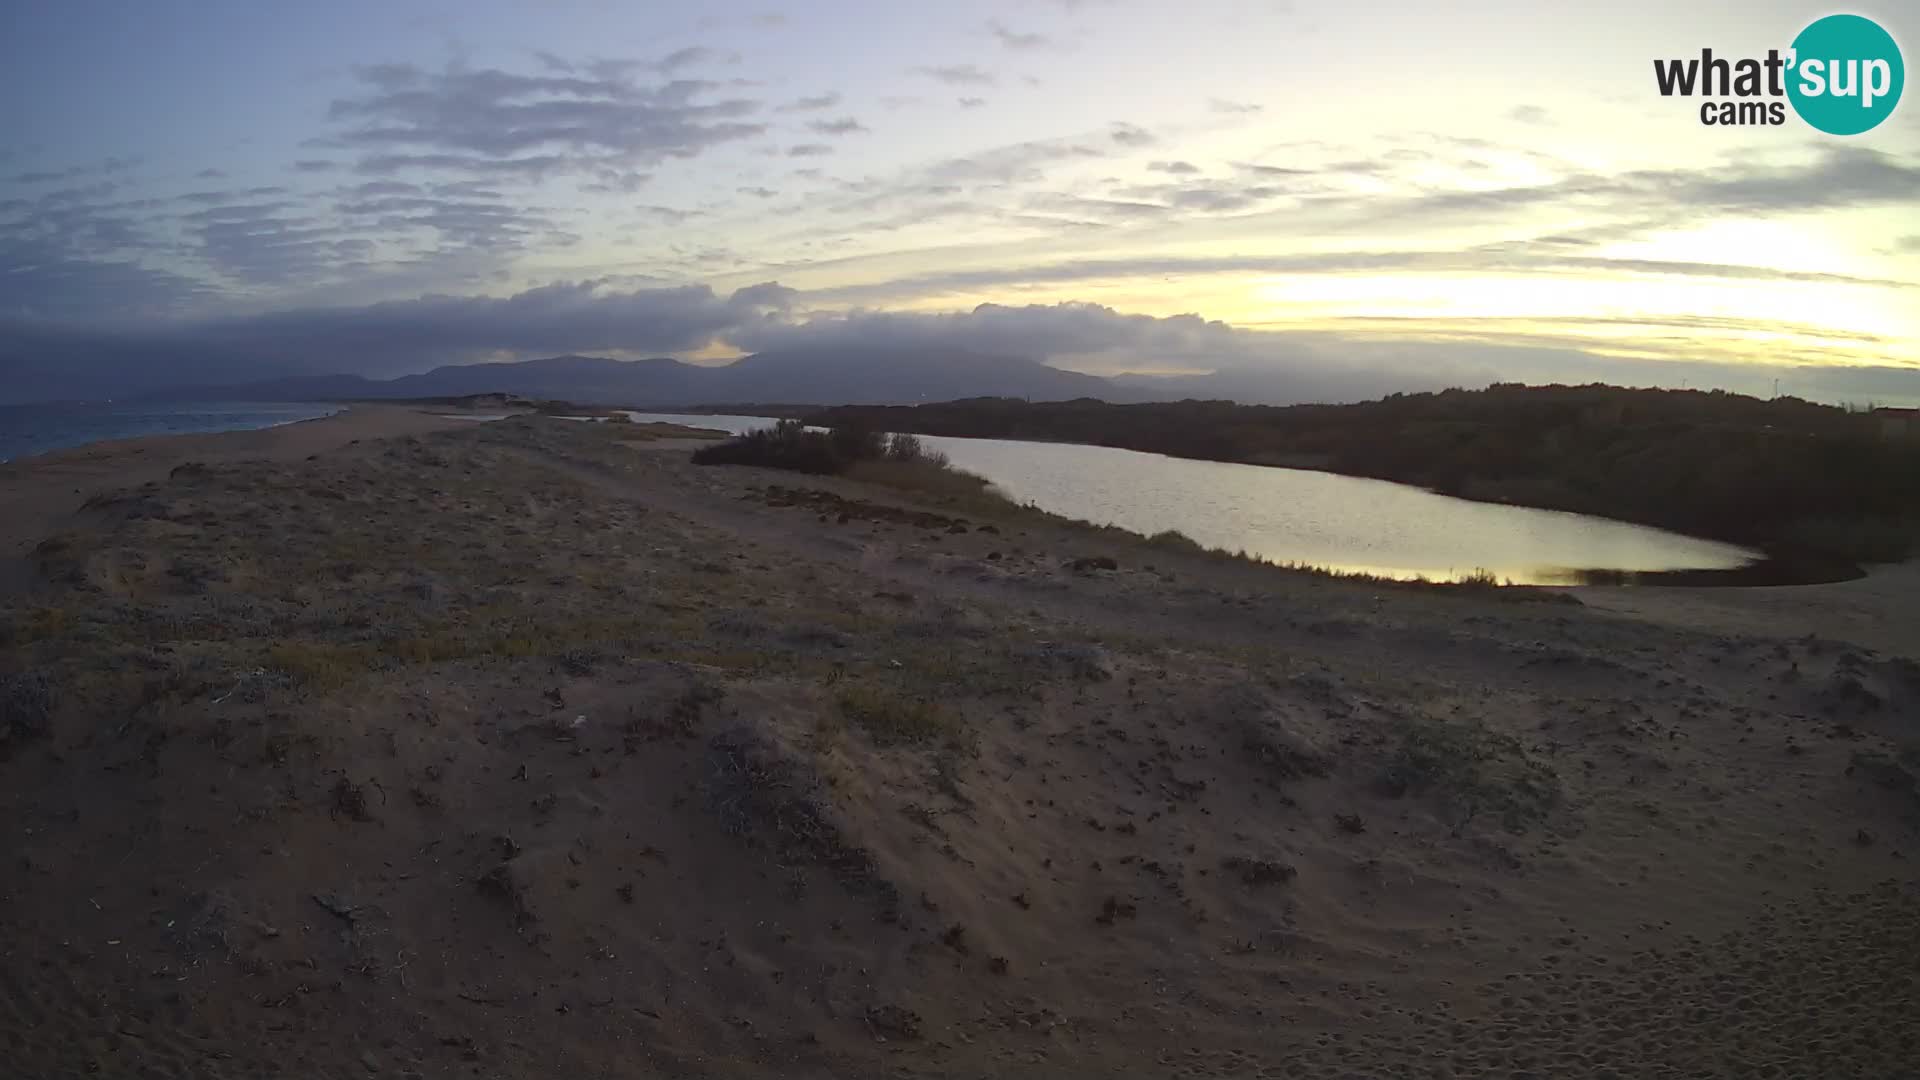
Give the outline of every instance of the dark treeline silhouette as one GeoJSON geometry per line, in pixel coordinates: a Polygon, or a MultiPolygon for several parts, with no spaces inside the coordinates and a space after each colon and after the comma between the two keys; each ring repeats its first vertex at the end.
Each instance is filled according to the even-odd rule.
{"type": "Polygon", "coordinates": [[[911,407],[844,407],[812,413],[808,422],[940,435],[1089,443],[1201,459],[1308,468],[1406,482],[1461,497],[1594,514],[1787,552],[1820,553],[1867,561],[1898,559],[1911,552],[1920,529],[1920,440],[1888,435],[1875,417],[1793,398],[1763,400],[1724,392],[1498,384],[1483,390],[1406,394],[1354,405],[1250,406],[1221,401],[1112,405],[1089,399],[1048,403],[986,397],[911,407]]]}
{"type": "Polygon", "coordinates": [[[776,468],[823,475],[838,475],[859,463],[881,461],[946,468],[946,456],[925,450],[913,434],[896,434],[890,437],[858,423],[843,423],[826,430],[810,430],[798,420],[782,419],[769,428],[755,429],[735,438],[697,449],[691,457],[695,464],[747,465],[776,468]]]}

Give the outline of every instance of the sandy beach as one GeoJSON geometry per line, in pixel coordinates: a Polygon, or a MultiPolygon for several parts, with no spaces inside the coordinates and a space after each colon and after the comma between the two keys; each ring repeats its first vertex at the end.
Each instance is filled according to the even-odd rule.
{"type": "Polygon", "coordinates": [[[12,857],[0,898],[0,1052],[18,1076],[437,1076],[1902,1077],[1920,1056],[1920,572],[1909,564],[1851,582],[1786,589],[1442,589],[1336,581],[1179,550],[982,501],[933,502],[850,481],[688,462],[690,441],[660,429],[525,417],[484,424],[392,407],[358,407],[335,417],[255,432],[106,444],[1,467],[0,814],[12,857]]]}
{"type": "Polygon", "coordinates": [[[292,461],[366,440],[445,430],[473,422],[453,415],[449,409],[425,410],[408,406],[356,405],[326,417],[254,430],[104,441],[12,462],[0,462],[0,558],[19,557],[98,492],[163,479],[172,468],[189,461],[211,463],[247,460],[292,461]]]}

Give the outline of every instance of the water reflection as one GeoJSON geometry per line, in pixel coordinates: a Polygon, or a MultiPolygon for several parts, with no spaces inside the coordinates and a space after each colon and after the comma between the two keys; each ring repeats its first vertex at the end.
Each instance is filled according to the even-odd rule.
{"type": "MultiPolygon", "coordinates": [[[[1586,515],[1467,501],[1400,484],[1313,471],[1191,460],[1098,446],[922,436],[922,443],[947,453],[955,466],[983,475],[1010,497],[1061,515],[1150,535],[1174,529],[1201,544],[1271,560],[1404,579],[1456,580],[1484,574],[1517,584],[1583,584],[1601,570],[1620,580],[1683,571],[1735,571],[1755,565],[1759,554],[1735,546],[1586,515]]],[[[763,417],[635,414],[634,419],[685,423],[738,433],[771,423],[763,417]]]]}

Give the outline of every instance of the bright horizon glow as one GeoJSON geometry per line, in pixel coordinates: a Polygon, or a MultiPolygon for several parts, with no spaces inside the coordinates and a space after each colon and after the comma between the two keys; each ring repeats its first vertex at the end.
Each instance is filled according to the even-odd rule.
{"type": "MultiPolygon", "coordinates": [[[[1775,0],[1710,13],[1648,2],[1607,10],[1549,11],[1491,0],[1469,9],[1223,0],[1170,7],[1087,2],[932,10],[841,0],[782,11],[744,5],[477,2],[439,14],[359,1],[264,10],[227,3],[130,5],[106,20],[83,4],[26,8],[0,48],[0,83],[22,107],[0,119],[0,313],[35,342],[109,329],[127,341],[215,325],[267,374],[321,365],[276,328],[289,312],[354,342],[323,353],[375,373],[581,349],[715,361],[884,313],[970,341],[1096,371],[1276,370],[1389,352],[1408,377],[1665,377],[1636,361],[1823,369],[1878,369],[1870,393],[1920,396],[1920,100],[1862,137],[1824,137],[1791,116],[1783,127],[1703,128],[1694,99],[1662,99],[1653,85],[1655,57],[1764,54],[1826,10],[1775,0]],[[469,316],[360,340],[396,309],[426,296],[497,299],[497,325],[469,316]],[[540,327],[519,295],[558,286],[606,309],[540,327]],[[772,281],[788,290],[751,310],[680,314],[772,281]]],[[[1905,12],[1867,10],[1914,52],[1920,29],[1905,12]]],[[[0,363],[49,364],[9,350],[0,324],[0,363]]]]}

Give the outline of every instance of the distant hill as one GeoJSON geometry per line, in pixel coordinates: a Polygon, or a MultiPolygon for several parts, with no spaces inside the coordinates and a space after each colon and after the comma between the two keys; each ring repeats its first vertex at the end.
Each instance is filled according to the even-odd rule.
{"type": "Polygon", "coordinates": [[[894,350],[822,348],[759,353],[722,366],[693,365],[666,358],[626,361],[601,357],[563,356],[519,362],[444,366],[426,372],[382,381],[349,375],[290,377],[236,385],[179,387],[152,396],[172,400],[324,400],[441,397],[496,393],[588,403],[664,406],[755,400],[807,405],[915,403],[985,395],[1048,401],[1090,397],[1119,401],[1137,400],[1146,395],[1103,378],[1060,370],[1029,359],[951,350],[903,354],[894,350]]]}

